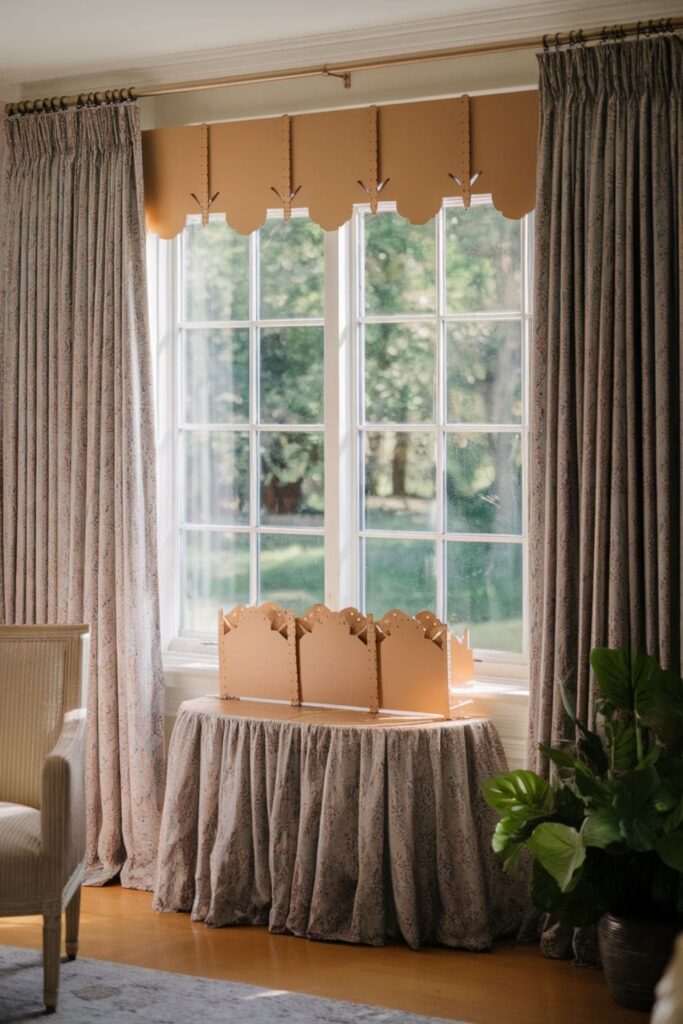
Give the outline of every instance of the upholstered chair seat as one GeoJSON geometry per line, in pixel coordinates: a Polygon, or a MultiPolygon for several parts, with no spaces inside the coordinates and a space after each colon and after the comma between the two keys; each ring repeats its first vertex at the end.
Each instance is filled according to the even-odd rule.
{"type": "Polygon", "coordinates": [[[44,1001],[48,1012],[56,1009],[59,978],[62,913],[66,911],[66,953],[73,960],[77,953],[80,894],[85,855],[85,798],[84,787],[86,670],[88,641],[86,626],[0,626],[0,916],[43,915],[44,1001]]]}

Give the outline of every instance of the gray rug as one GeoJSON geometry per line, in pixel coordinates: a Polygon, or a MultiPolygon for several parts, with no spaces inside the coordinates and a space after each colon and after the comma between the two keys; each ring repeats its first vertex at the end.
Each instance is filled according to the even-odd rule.
{"type": "MultiPolygon", "coordinates": [[[[116,1024],[128,1022],[152,1024],[287,1024],[444,1024],[444,1019],[414,1015],[375,1007],[226,982],[121,965],[109,962],[80,958],[62,965],[58,1011],[44,1020],[72,1024],[89,1024],[100,1021],[116,1024]]],[[[36,951],[0,945],[0,1023],[32,1021],[43,1016],[42,991],[42,956],[36,951]]]]}

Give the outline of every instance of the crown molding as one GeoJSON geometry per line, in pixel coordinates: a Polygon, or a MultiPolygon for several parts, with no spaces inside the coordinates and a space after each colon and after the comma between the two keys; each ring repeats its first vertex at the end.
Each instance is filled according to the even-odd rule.
{"type": "Polygon", "coordinates": [[[460,45],[480,44],[538,35],[540,41],[542,35],[605,24],[623,23],[644,18],[666,18],[680,13],[680,0],[672,2],[649,0],[646,16],[643,11],[643,0],[610,0],[592,4],[583,0],[530,0],[525,3],[491,7],[439,18],[405,22],[334,33],[302,35],[256,44],[152,57],[134,65],[98,63],[73,75],[20,82],[0,79],[0,93],[6,97],[23,98],[129,85],[145,86],[168,83],[181,79],[199,79],[231,74],[239,74],[399,54],[460,45]]]}

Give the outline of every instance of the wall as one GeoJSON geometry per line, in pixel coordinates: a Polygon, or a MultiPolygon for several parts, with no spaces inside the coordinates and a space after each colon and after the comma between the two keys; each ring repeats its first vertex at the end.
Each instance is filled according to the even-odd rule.
{"type": "Polygon", "coordinates": [[[440,61],[404,67],[352,73],[352,87],[346,90],[340,80],[320,78],[224,88],[203,92],[184,93],[141,100],[144,128],[160,127],[326,109],[377,104],[461,94],[535,87],[537,82],[536,58],[533,52],[482,56],[440,61]]]}

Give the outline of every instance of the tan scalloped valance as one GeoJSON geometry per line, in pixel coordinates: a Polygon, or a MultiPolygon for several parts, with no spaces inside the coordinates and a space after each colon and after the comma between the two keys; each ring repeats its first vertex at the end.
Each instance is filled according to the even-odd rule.
{"type": "Polygon", "coordinates": [[[399,212],[414,224],[425,223],[437,213],[445,196],[461,196],[467,206],[471,194],[491,194],[497,210],[516,220],[534,208],[538,98],[533,90],[242,121],[154,130],[143,132],[144,172],[148,229],[167,239],[181,232],[188,214],[224,213],[230,226],[245,235],[260,227],[269,208],[308,208],[311,218],[327,230],[334,230],[350,218],[355,203],[369,202],[374,209],[378,200],[396,201],[399,212]]]}

